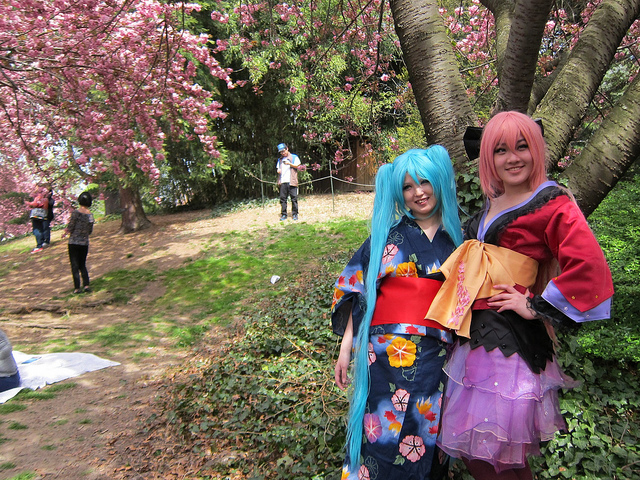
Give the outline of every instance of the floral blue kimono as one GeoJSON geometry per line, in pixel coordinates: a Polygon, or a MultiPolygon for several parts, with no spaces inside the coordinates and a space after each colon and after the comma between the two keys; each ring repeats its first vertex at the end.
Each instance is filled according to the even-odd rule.
{"type": "MultiPolygon", "coordinates": [[[[369,367],[371,382],[364,419],[364,433],[360,464],[353,472],[347,456],[342,473],[342,479],[400,480],[425,480],[440,478],[444,471],[442,453],[438,456],[435,444],[439,426],[441,398],[444,379],[442,368],[445,358],[445,345],[452,342],[452,334],[424,318],[430,302],[444,277],[439,271],[440,266],[456,247],[446,232],[440,228],[431,242],[414,220],[404,217],[391,229],[379,271],[378,298],[369,334],[369,367]],[[425,293],[425,289],[432,289],[432,294],[425,293]]],[[[364,280],[369,260],[369,239],[368,238],[349,262],[336,282],[332,310],[332,326],[335,333],[343,335],[351,313],[356,336],[365,311],[364,280]]]]}

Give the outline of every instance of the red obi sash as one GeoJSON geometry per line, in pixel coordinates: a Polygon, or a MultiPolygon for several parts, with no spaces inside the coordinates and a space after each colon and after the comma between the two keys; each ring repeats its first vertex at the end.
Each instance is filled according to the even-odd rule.
{"type": "Polygon", "coordinates": [[[377,297],[376,305],[372,319],[371,325],[402,323],[411,324],[435,328],[442,330],[450,331],[439,323],[425,318],[427,312],[435,296],[443,282],[438,280],[426,278],[408,277],[386,277],[381,283],[377,297]]]}

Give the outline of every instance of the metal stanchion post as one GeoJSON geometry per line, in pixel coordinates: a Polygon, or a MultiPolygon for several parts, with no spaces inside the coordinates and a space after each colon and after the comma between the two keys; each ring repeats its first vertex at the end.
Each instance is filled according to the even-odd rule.
{"type": "Polygon", "coordinates": [[[335,214],[335,200],[334,191],[333,178],[331,165],[329,162],[329,169],[330,169],[329,173],[330,177],[330,181],[332,197],[332,210],[335,214]]]}
{"type": "Polygon", "coordinates": [[[260,161],[260,179],[261,191],[262,205],[263,210],[265,206],[264,191],[263,173],[262,162],[262,161],[260,161]]]}

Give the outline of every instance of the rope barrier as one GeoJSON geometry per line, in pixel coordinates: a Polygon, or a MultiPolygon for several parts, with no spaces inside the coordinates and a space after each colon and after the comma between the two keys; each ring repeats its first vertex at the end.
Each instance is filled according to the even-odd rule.
{"type": "MultiPolygon", "coordinates": [[[[299,183],[299,186],[310,184],[324,180],[330,179],[352,185],[365,187],[369,187],[373,188],[375,186],[373,185],[356,183],[345,180],[330,175],[324,177],[305,182],[299,183]]],[[[260,182],[262,184],[268,184],[272,185],[277,186],[277,182],[266,181],[256,176],[256,175],[242,167],[240,167],[246,174],[260,182]]]]}
{"type": "MultiPolygon", "coordinates": [[[[301,183],[299,183],[299,186],[310,184],[329,179],[331,183],[331,192],[333,200],[333,209],[335,212],[335,195],[333,185],[333,180],[355,186],[374,188],[376,185],[363,184],[352,182],[335,177],[332,174],[321,178],[301,183]]],[[[268,184],[277,186],[277,182],[266,181],[256,176],[251,172],[242,167],[240,167],[246,174],[255,179],[261,183],[261,187],[263,208],[264,208],[264,184],[268,184]]],[[[465,216],[470,217],[469,213],[464,210],[460,204],[458,208],[465,216]]],[[[260,162],[260,173],[262,177],[262,162],[260,162]]]]}
{"type": "MultiPolygon", "coordinates": [[[[362,184],[337,178],[330,174],[331,175],[305,182],[299,183],[298,186],[302,186],[329,179],[331,184],[331,192],[333,201],[332,204],[332,210],[335,211],[335,196],[333,182],[336,181],[342,182],[347,184],[362,187],[369,187],[373,189],[374,185],[362,184]]],[[[261,185],[261,190],[263,209],[265,204],[264,184],[268,184],[277,186],[277,182],[266,181],[254,175],[254,174],[243,167],[240,167],[245,174],[257,180],[261,185]]],[[[260,165],[260,175],[263,176],[263,166],[261,160],[260,165]]]]}

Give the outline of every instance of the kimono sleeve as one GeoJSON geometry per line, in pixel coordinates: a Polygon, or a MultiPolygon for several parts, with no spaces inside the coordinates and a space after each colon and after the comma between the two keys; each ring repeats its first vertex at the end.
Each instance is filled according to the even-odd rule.
{"type": "Polygon", "coordinates": [[[611,274],[603,253],[584,216],[577,205],[563,195],[554,201],[556,207],[545,229],[545,240],[559,264],[562,273],[551,280],[547,285],[542,295],[544,299],[565,315],[577,322],[605,319],[610,318],[611,300],[613,293],[613,284],[611,274]]]}
{"type": "Polygon", "coordinates": [[[365,301],[364,280],[369,260],[370,246],[370,239],[367,239],[353,256],[335,282],[331,311],[332,331],[341,336],[343,335],[351,313],[353,320],[354,331],[356,331],[363,317],[366,308],[365,301]]]}

